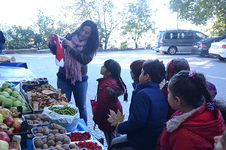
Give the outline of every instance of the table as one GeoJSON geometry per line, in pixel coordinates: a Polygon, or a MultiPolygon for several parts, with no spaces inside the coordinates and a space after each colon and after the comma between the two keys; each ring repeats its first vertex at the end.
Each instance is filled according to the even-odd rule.
{"type": "Polygon", "coordinates": [[[37,77],[28,69],[26,69],[23,67],[7,66],[0,66],[0,85],[2,85],[5,81],[18,82],[18,83],[23,80],[32,80],[37,77]]]}
{"type": "MultiPolygon", "coordinates": [[[[7,66],[1,66],[0,64],[0,85],[1,85],[6,81],[12,82],[13,83],[18,84],[23,80],[32,80],[35,78],[37,78],[31,71],[22,65],[22,67],[17,65],[18,64],[4,64],[7,66]]],[[[103,150],[107,150],[108,149],[104,147],[89,131],[89,130],[86,125],[83,119],[79,119],[77,128],[70,132],[81,131],[88,131],[96,142],[103,147],[103,150]]],[[[32,139],[27,139],[27,148],[21,150],[33,150],[33,148],[32,139]]]]}
{"type": "MultiPolygon", "coordinates": [[[[74,130],[70,132],[81,131],[88,131],[96,142],[104,148],[103,150],[107,150],[107,148],[106,148],[92,135],[89,131],[89,130],[86,125],[83,119],[79,119],[77,128],[74,130]]],[[[27,148],[25,149],[21,149],[24,150],[33,150],[33,148],[32,139],[27,139],[27,148]]]]}

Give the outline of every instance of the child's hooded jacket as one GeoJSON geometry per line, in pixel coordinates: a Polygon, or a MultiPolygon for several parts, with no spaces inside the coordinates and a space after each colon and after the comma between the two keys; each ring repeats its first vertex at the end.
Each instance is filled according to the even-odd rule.
{"type": "Polygon", "coordinates": [[[211,112],[206,107],[206,103],[204,103],[201,107],[194,109],[191,111],[187,113],[181,114],[181,112],[180,111],[176,111],[172,116],[174,116],[166,123],[164,123],[164,128],[158,140],[156,148],[158,150],[204,150],[213,149],[214,147],[214,136],[222,135],[225,129],[225,123],[221,113],[218,108],[211,112]]]}
{"type": "Polygon", "coordinates": [[[136,88],[133,92],[129,112],[129,117],[127,121],[123,122],[118,125],[118,132],[122,134],[127,134],[127,138],[132,147],[137,150],[153,150],[155,149],[157,140],[163,129],[163,123],[167,121],[167,114],[168,110],[167,101],[164,95],[160,89],[159,84],[152,82],[146,82],[142,84],[138,84],[136,88]]]}
{"type": "Polygon", "coordinates": [[[116,112],[117,113],[118,109],[123,115],[122,106],[118,98],[118,96],[122,95],[123,94],[123,90],[122,89],[119,85],[116,79],[112,77],[107,77],[105,78],[101,78],[96,80],[99,82],[97,92],[97,105],[94,116],[93,117],[94,122],[98,125],[99,129],[103,131],[104,132],[111,132],[115,131],[116,127],[115,126],[111,126],[109,122],[106,120],[109,118],[108,114],[110,114],[109,109],[110,109],[116,112]]]}

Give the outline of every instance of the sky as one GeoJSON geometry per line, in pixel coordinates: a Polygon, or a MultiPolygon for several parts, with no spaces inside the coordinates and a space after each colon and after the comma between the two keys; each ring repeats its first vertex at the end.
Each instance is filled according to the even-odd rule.
{"type": "MultiPolygon", "coordinates": [[[[60,11],[60,7],[66,2],[63,0],[5,0],[1,2],[0,17],[0,24],[12,26],[11,25],[21,26],[25,28],[26,28],[30,25],[37,20],[37,16],[38,12],[37,9],[41,9],[47,16],[51,16],[54,18],[52,19],[57,19],[58,15],[60,11]]],[[[158,10],[155,17],[154,16],[154,20],[157,24],[157,28],[156,34],[157,34],[159,30],[174,29],[178,28],[177,27],[177,14],[175,13],[171,13],[168,9],[167,7],[169,0],[159,0],[155,1],[153,0],[149,0],[150,6],[150,7],[154,9],[158,9],[158,10]]],[[[187,22],[183,22],[179,21],[179,29],[191,29],[195,30],[202,31],[201,27],[194,26],[187,22]]],[[[115,4],[118,5],[120,4],[120,0],[114,0],[115,4]]],[[[132,1],[130,0],[125,0],[128,1],[132,1]]],[[[2,27],[0,26],[1,31],[2,27]]]]}
{"type": "MultiPolygon", "coordinates": [[[[5,0],[1,2],[0,17],[0,23],[3,24],[10,25],[14,25],[26,27],[32,24],[37,18],[37,9],[40,9],[45,12],[45,15],[49,15],[55,17],[57,17],[57,15],[60,11],[60,7],[64,2],[64,0],[5,0]]],[[[176,13],[172,13],[168,10],[167,5],[169,0],[154,1],[150,0],[149,2],[150,2],[151,7],[158,10],[155,20],[157,23],[159,30],[169,29],[172,28],[176,28],[177,26],[177,20],[176,13]]],[[[197,27],[193,26],[190,24],[186,22],[179,22],[179,28],[190,29],[197,29],[197,27]]],[[[119,4],[118,2],[115,4],[119,4]]]]}

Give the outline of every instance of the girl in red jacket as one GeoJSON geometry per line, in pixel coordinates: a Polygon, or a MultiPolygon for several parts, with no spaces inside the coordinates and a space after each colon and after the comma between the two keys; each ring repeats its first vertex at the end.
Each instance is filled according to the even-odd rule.
{"type": "Polygon", "coordinates": [[[101,68],[100,72],[103,76],[103,78],[97,79],[98,83],[97,96],[97,105],[93,118],[94,122],[98,125],[99,129],[103,131],[107,142],[108,146],[110,146],[111,140],[116,137],[120,135],[117,134],[115,130],[115,126],[111,126],[109,122],[106,120],[109,118],[110,110],[109,112],[110,109],[114,111],[115,111],[116,114],[118,110],[123,114],[122,106],[118,98],[119,96],[124,94],[124,100],[127,101],[127,91],[126,86],[120,76],[121,72],[121,68],[120,64],[112,59],[110,59],[105,61],[103,66],[101,68]]]}
{"type": "Polygon", "coordinates": [[[221,113],[219,109],[215,108],[216,102],[211,96],[209,92],[207,84],[204,75],[195,71],[190,72],[183,70],[176,74],[170,79],[168,89],[168,101],[170,105],[173,109],[177,110],[165,124],[164,122],[164,128],[158,140],[156,147],[157,150],[205,150],[214,148],[214,137],[218,135],[222,135],[226,127],[224,120],[221,113]]]}

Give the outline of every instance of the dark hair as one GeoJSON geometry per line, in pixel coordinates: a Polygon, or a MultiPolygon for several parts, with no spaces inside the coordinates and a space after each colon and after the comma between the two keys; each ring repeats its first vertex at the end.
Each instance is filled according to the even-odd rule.
{"type": "Polygon", "coordinates": [[[142,68],[144,72],[144,75],[149,74],[149,75],[151,78],[152,82],[157,83],[159,84],[165,77],[165,67],[162,61],[161,62],[157,59],[153,60],[148,59],[150,60],[147,60],[143,63],[142,68]]]}
{"type": "Polygon", "coordinates": [[[128,96],[127,92],[127,88],[120,75],[121,73],[121,68],[120,64],[116,61],[113,60],[113,59],[109,59],[104,62],[104,66],[106,67],[107,71],[111,72],[111,77],[115,78],[120,86],[123,90],[124,94],[124,100],[127,101],[128,96]]]}
{"type": "Polygon", "coordinates": [[[171,60],[168,64],[166,70],[166,74],[167,80],[171,80],[169,79],[175,74],[181,71],[182,70],[186,70],[190,71],[190,67],[188,61],[186,59],[182,58],[175,58],[171,60]],[[171,75],[171,77],[168,76],[171,75]]]}
{"type": "Polygon", "coordinates": [[[96,52],[98,49],[100,45],[99,34],[97,26],[97,24],[90,20],[87,20],[83,22],[79,27],[80,28],[75,29],[77,30],[73,32],[69,38],[70,39],[75,35],[77,34],[78,35],[83,28],[85,26],[89,26],[91,29],[91,34],[87,41],[87,44],[85,45],[83,50],[82,51],[87,54],[96,53],[96,52]]]}
{"type": "Polygon", "coordinates": [[[137,60],[133,61],[130,65],[130,68],[134,75],[135,80],[139,81],[139,77],[141,73],[142,66],[145,61],[146,60],[137,60]]]}
{"type": "Polygon", "coordinates": [[[204,99],[203,100],[203,95],[204,97],[206,102],[212,102],[212,98],[208,89],[208,86],[206,82],[206,79],[202,73],[195,73],[193,77],[189,77],[189,71],[185,70],[183,70],[173,76],[170,80],[169,84],[169,88],[172,93],[172,94],[175,98],[177,96],[181,98],[185,101],[187,105],[191,106],[194,108],[196,108],[200,106],[200,103],[202,103],[204,99]]]}

